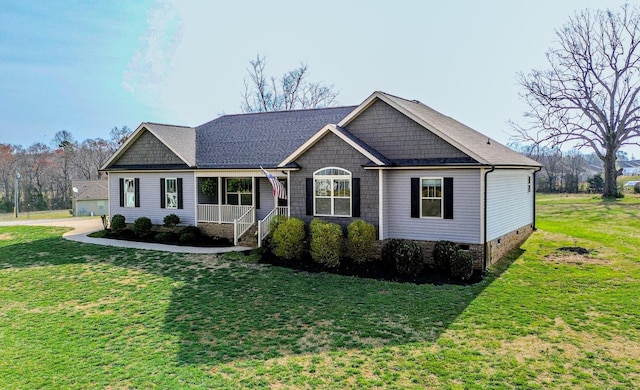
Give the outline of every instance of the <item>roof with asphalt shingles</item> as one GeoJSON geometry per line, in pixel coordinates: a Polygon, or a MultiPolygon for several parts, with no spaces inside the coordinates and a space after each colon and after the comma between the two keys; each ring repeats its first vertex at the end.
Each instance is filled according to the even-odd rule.
{"type": "Polygon", "coordinates": [[[275,167],[325,125],[337,123],[353,110],[356,106],[326,108],[228,115],[223,116],[197,127],[195,141],[197,145],[196,158],[196,165],[200,168],[256,168],[260,166],[269,167],[275,167]]]}
{"type": "Polygon", "coordinates": [[[74,196],[76,200],[101,200],[108,199],[108,184],[107,180],[72,180],[72,187],[78,190],[74,196]]]}

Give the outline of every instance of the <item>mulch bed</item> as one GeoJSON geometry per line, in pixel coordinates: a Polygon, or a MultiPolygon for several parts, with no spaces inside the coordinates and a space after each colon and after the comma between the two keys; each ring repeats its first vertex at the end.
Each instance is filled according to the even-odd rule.
{"type": "Polygon", "coordinates": [[[155,239],[154,236],[144,237],[137,236],[131,229],[124,229],[121,233],[117,234],[108,230],[102,238],[139,242],[144,242],[161,244],[181,246],[206,247],[229,247],[233,246],[231,241],[227,238],[206,236],[204,235],[198,236],[193,240],[186,242],[180,242],[177,234],[174,240],[163,241],[155,239]]]}
{"type": "Polygon", "coordinates": [[[466,285],[474,284],[482,280],[483,274],[482,270],[475,270],[472,276],[469,280],[463,281],[451,278],[450,276],[437,271],[430,267],[426,267],[421,274],[415,277],[409,277],[398,273],[395,268],[395,265],[378,259],[368,263],[362,264],[355,263],[348,258],[343,259],[339,267],[335,268],[326,267],[321,264],[314,262],[308,254],[297,260],[289,260],[280,258],[272,254],[266,247],[261,256],[259,263],[289,268],[301,272],[306,272],[311,274],[315,274],[324,272],[346,276],[352,276],[364,278],[405,283],[441,285],[445,284],[466,285]]]}

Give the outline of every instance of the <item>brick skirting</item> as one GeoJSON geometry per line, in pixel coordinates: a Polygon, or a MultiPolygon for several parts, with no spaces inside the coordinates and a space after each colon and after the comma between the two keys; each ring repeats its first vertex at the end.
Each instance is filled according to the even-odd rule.
{"type": "Polygon", "coordinates": [[[487,243],[486,266],[488,267],[494,264],[507,254],[511,250],[519,246],[530,236],[533,231],[533,225],[527,225],[522,227],[495,239],[487,243]]]}

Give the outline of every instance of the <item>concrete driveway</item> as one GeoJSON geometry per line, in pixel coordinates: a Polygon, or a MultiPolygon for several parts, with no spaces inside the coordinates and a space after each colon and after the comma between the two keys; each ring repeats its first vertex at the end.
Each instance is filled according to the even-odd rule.
{"type": "Polygon", "coordinates": [[[88,234],[104,229],[100,217],[72,217],[71,218],[44,220],[28,220],[6,221],[0,222],[0,226],[32,225],[35,226],[49,226],[68,227],[74,229],[63,234],[64,238],[69,240],[86,243],[126,248],[130,248],[146,250],[154,250],[179,253],[214,254],[237,251],[249,250],[253,248],[239,246],[229,247],[193,247],[140,242],[120,240],[88,237],[88,234]]]}

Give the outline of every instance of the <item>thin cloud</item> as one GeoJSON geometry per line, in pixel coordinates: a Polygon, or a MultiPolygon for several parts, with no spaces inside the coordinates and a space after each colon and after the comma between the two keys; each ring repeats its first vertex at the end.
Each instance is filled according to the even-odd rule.
{"type": "Polygon", "coordinates": [[[169,2],[158,0],[148,13],[147,22],[147,30],[140,39],[140,46],[129,62],[123,74],[122,86],[133,95],[149,103],[162,91],[168,80],[176,62],[176,52],[182,40],[183,30],[183,21],[177,8],[169,2]]]}

